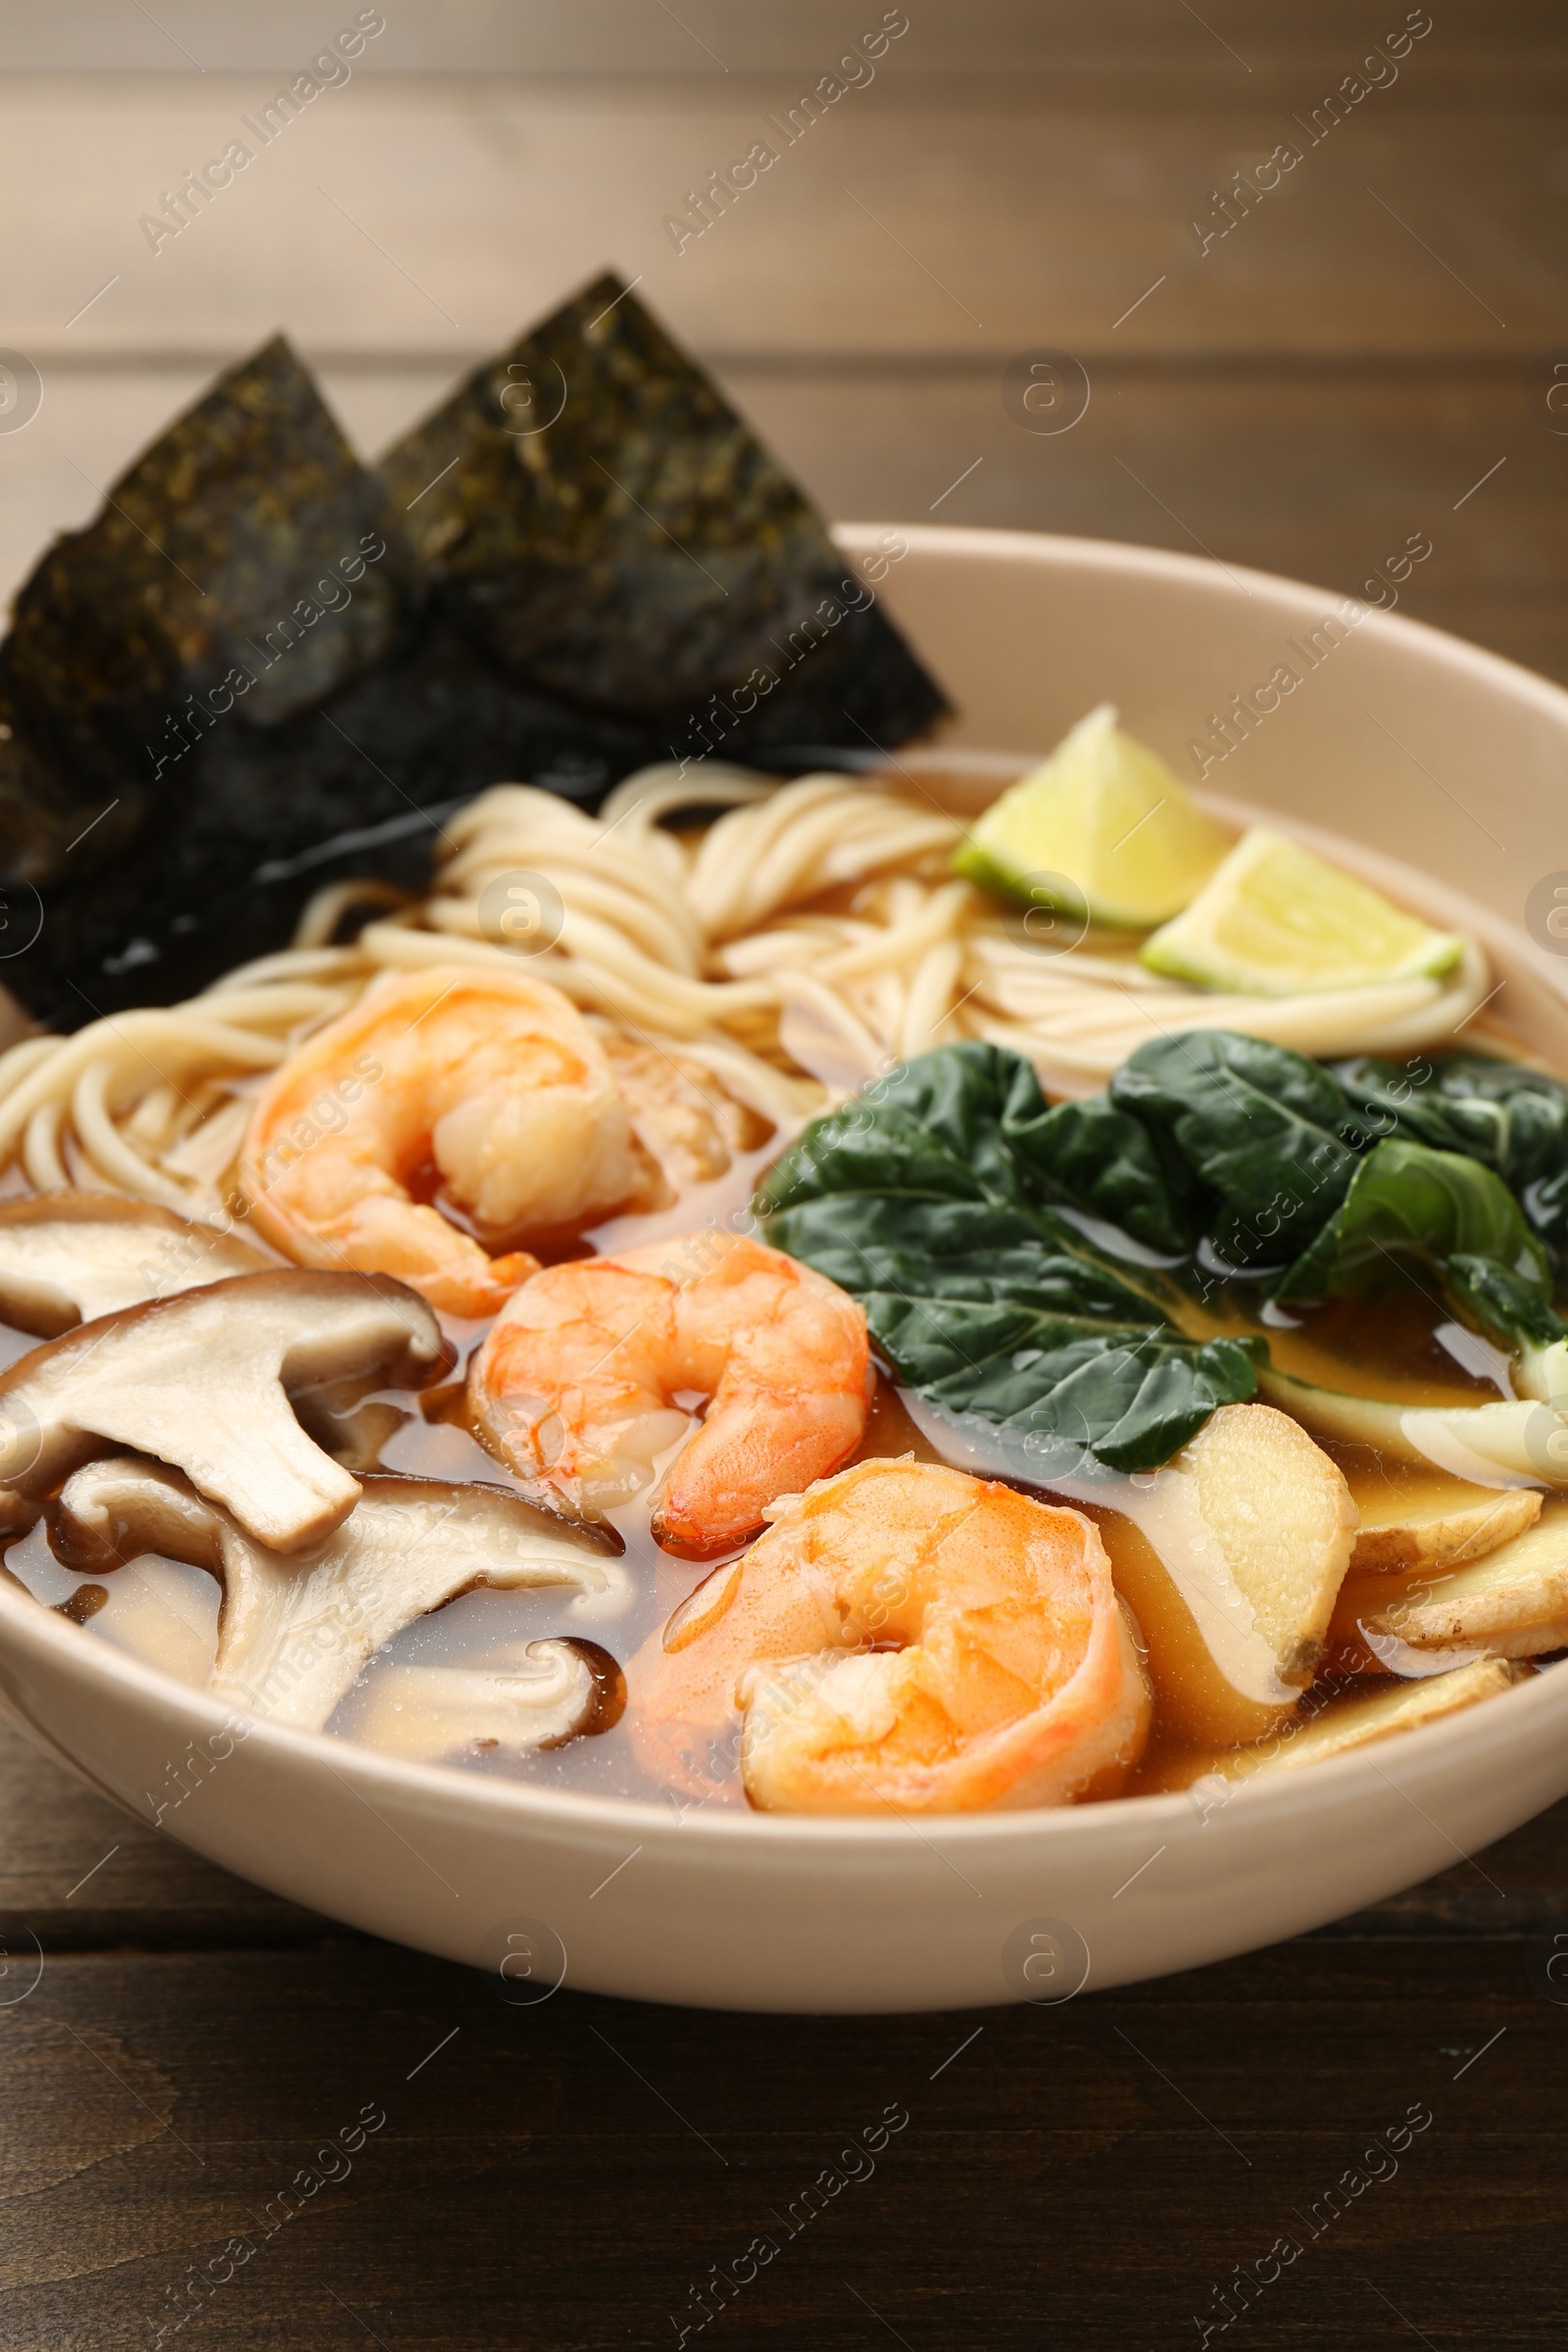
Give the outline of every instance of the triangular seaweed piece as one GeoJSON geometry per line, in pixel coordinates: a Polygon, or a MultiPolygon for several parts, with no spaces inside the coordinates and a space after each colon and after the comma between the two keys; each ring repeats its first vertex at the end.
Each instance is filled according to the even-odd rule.
{"type": "MultiPolygon", "coordinates": [[[[221,376],[115,484],[94,522],[56,540],[20,593],[0,671],[12,733],[0,750],[0,797],[36,798],[66,779],[72,834],[82,807],[117,794],[131,817],[187,799],[195,750],[215,727],[269,727],[310,709],[386,656],[419,583],[405,545],[390,525],[383,487],[358,461],[301,363],[280,336],[221,376]]],[[[56,884],[106,862],[126,837],[125,821],[96,828],[74,867],[47,809],[18,833],[3,878],[56,884]]]]}
{"type": "Polygon", "coordinates": [[[36,1016],[64,1029],[129,1003],[167,1002],[286,936],[293,907],[275,893],[253,904],[242,886],[268,852],[302,852],[333,827],[407,809],[406,800],[332,737],[338,766],[357,770],[334,807],[286,742],[322,704],[380,665],[419,613],[423,582],[377,477],[362,466],[289,344],[279,336],[220,376],[115,483],[93,522],[55,541],[20,592],[0,662],[0,896],[6,903],[0,976],[36,1016]]]}
{"type": "Polygon", "coordinates": [[[711,736],[729,756],[783,743],[855,746],[906,740],[944,710],[945,699],[877,606],[874,590],[836,548],[820,516],[704,373],[619,280],[604,274],[514,345],[473,372],[451,399],[384,458],[379,468],[446,610],[511,674],[585,707],[649,722],[681,752],[699,755],[711,736]]]}
{"type": "Polygon", "coordinates": [[[304,368],[280,337],[224,375],[122,476],[94,523],[54,543],[21,593],[0,660],[0,977],[38,1018],[63,1030],[130,1004],[170,1003],[283,941],[317,884],[358,871],[420,888],[438,810],[499,780],[527,779],[594,806],[607,786],[648,760],[716,752],[788,771],[827,751],[906,742],[943,709],[942,698],[806,501],[703,376],[615,280],[604,278],[473,378],[374,475],[360,466],[304,368]],[[535,388],[564,381],[577,397],[543,433],[529,429],[535,388]]]}

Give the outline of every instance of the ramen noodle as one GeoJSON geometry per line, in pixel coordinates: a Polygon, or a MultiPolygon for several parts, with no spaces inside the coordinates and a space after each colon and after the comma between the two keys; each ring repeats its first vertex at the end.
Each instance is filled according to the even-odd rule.
{"type": "Polygon", "coordinates": [[[784,785],[712,762],[696,774],[651,767],[616,787],[596,818],[532,786],[496,785],[443,824],[431,892],[415,904],[378,882],[334,882],[310,902],[291,948],[244,965],[181,1005],[118,1013],[66,1038],[26,1037],[0,1056],[0,1158],[37,1191],[105,1187],[205,1218],[218,1212],[257,1088],[302,1040],[350,1007],[383,975],[463,962],[528,968],[615,1034],[708,1070],[717,1089],[786,1132],[837,1095],[935,1046],[974,1037],[1027,1054],[1055,1094],[1090,1095],[1144,1042],[1197,1026],[1240,1031],[1318,1055],[1404,1052],[1470,1028],[1493,984],[1474,942],[1448,976],[1284,1000],[1212,994],[1147,971],[1132,937],[1093,932],[1072,945],[950,873],[963,827],[910,777],[864,782],[819,773],[784,785]],[[342,927],[368,914],[352,945],[333,944],[342,927]]]}

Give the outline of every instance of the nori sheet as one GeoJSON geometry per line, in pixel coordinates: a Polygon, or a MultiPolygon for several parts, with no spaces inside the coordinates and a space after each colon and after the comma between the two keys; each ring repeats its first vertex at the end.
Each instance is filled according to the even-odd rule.
{"type": "MultiPolygon", "coordinates": [[[[240,727],[268,727],[312,708],[388,654],[407,613],[422,600],[423,581],[376,477],[359,463],[305,368],[279,337],[227,372],[116,482],[95,521],[55,541],[20,594],[3,659],[4,689],[17,704],[12,741],[73,778],[83,806],[82,783],[115,791],[146,812],[158,800],[184,798],[179,768],[201,738],[230,712],[240,727]]],[[[41,872],[35,848],[25,875],[7,858],[6,876],[45,885],[76,878],[61,855],[41,872]]],[[[81,867],[107,864],[119,844],[95,826],[81,867]]]]}
{"type": "Polygon", "coordinates": [[[438,603],[511,674],[592,709],[644,718],[679,758],[711,748],[742,760],[761,746],[906,742],[945,710],[946,703],[797,487],[696,365],[617,278],[607,273],[468,378],[448,403],[382,459],[380,471],[426,565],[438,603]]]}
{"type": "Polygon", "coordinates": [[[301,907],[321,883],[364,873],[418,891],[427,879],[441,815],[495,780],[531,779],[585,805],[595,805],[612,780],[665,754],[648,732],[585,714],[507,680],[461,633],[441,621],[411,629],[387,663],[351,684],[321,709],[265,731],[228,725],[213,730],[190,755],[188,797],[169,820],[108,872],[68,893],[46,894],[44,927],[32,952],[0,964],[0,976],[43,1022],[65,1031],[127,1006],[178,1001],[239,962],[286,944],[301,907]]]}
{"type": "Polygon", "coordinates": [[[614,278],[603,278],[470,380],[373,472],[359,464],[304,368],[281,338],[227,373],[124,474],[91,526],[56,541],[21,593],[0,660],[0,977],[39,1019],[64,1031],[130,1004],[177,1001],[240,960],[284,945],[302,904],[321,882],[359,871],[420,888],[440,812],[498,780],[531,780],[592,807],[618,777],[656,759],[737,758],[783,771],[907,739],[946,706],[805,500],[702,375],[614,278]],[[558,421],[531,433],[515,388],[564,380],[568,397],[558,421]]]}

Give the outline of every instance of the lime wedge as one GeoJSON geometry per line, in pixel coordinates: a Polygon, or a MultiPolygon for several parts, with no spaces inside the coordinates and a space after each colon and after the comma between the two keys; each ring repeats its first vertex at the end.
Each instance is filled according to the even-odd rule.
{"type": "Polygon", "coordinates": [[[996,895],[1026,904],[1057,906],[1101,925],[1150,930],[1184,908],[1224,857],[1231,836],[1196,808],[1161,759],[1119,728],[1115,708],[1102,704],[1075,726],[1047,760],[1015,783],[982,815],[955,858],[956,871],[996,895]]]}
{"type": "Polygon", "coordinates": [[[1441,933],[1396,907],[1375,890],[1266,826],[1250,829],[1184,912],[1144,943],[1142,962],[1158,972],[1221,992],[1284,997],[1445,975],[1459,959],[1467,943],[1461,935],[1441,933]]]}

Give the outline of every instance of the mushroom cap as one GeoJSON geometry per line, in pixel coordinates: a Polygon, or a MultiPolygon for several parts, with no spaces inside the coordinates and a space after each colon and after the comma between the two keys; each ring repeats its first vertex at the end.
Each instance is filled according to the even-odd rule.
{"type": "Polygon", "coordinates": [[[572,1738],[612,1729],[624,1705],[624,1679],[616,1662],[597,1644],[567,1637],[530,1641],[480,1666],[447,1667],[398,1663],[381,1666],[353,1719],[351,1737],[360,1743],[415,1761],[441,1762],[483,1747],[515,1753],[561,1745],[572,1738]]]}
{"type": "Polygon", "coordinates": [[[186,1219],[167,1207],[116,1195],[68,1190],[0,1203],[0,1320],[46,1340],[129,1305],[242,1274],[271,1269],[275,1260],[247,1242],[186,1219]]]}
{"type": "MultiPolygon", "coordinates": [[[[114,1457],[92,1461],[74,1474],[49,1511],[49,1537],[58,1557],[77,1571],[98,1575],[150,1550],[210,1570],[224,1586],[212,1689],[261,1715],[304,1729],[321,1729],[369,1657],[407,1624],[472,1588],[575,1585],[584,1594],[602,1591],[621,1573],[612,1565],[622,1546],[612,1531],[568,1525],[504,1487],[394,1475],[370,1475],[353,1514],[310,1552],[285,1557],[254,1542],[230,1514],[201,1496],[180,1473],[147,1458],[114,1457]]],[[[554,1692],[571,1718],[535,1719],[540,1740],[571,1735],[603,1701],[574,1671],[554,1692]]]]}
{"type": "Polygon", "coordinates": [[[90,1322],[31,1351],[0,1377],[0,1486],[36,1502],[77,1466],[112,1446],[130,1447],[181,1468],[199,1492],[228,1509],[253,1540],[290,1554],[320,1542],[347,1517],[361,1494],[360,1482],[311,1441],[288,1403],[289,1392],[370,1371],[395,1385],[420,1389],[441,1374],[449,1358],[435,1314],[418,1295],[389,1278],[277,1268],[237,1277],[140,1303],[90,1322]]]}

